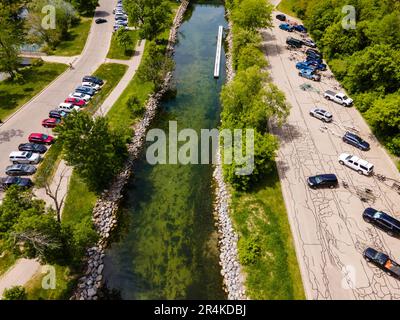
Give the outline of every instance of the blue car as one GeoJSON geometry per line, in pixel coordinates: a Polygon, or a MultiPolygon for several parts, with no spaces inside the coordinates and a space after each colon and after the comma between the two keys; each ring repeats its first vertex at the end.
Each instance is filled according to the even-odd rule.
{"type": "Polygon", "coordinates": [[[307,31],[307,29],[302,25],[296,25],[292,28],[295,28],[293,29],[299,32],[306,33],[307,31]]]}
{"type": "Polygon", "coordinates": [[[307,69],[307,68],[315,70],[314,69],[325,71],[327,66],[325,65],[327,64],[320,63],[314,60],[307,60],[305,61],[296,63],[296,68],[299,69],[307,69]]]}
{"type": "Polygon", "coordinates": [[[307,56],[306,61],[312,61],[322,64],[322,59],[318,57],[314,56],[307,56]]]}
{"type": "Polygon", "coordinates": [[[293,31],[293,26],[290,25],[286,23],[283,23],[279,25],[279,28],[286,31],[291,32],[293,31]]]}
{"type": "Polygon", "coordinates": [[[86,94],[92,96],[94,96],[95,92],[95,90],[91,88],[82,86],[80,86],[75,89],[75,92],[78,92],[86,94]]]}
{"type": "Polygon", "coordinates": [[[307,79],[315,81],[319,81],[321,80],[321,76],[318,74],[316,74],[314,70],[308,69],[301,69],[298,74],[298,75],[307,79]]]}

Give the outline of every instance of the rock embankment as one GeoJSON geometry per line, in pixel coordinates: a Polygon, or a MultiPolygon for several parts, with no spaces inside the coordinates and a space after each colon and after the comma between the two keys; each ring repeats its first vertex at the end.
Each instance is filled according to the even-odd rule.
{"type": "MultiPolygon", "coordinates": [[[[94,207],[93,212],[93,219],[94,225],[99,235],[98,243],[94,247],[87,249],[87,265],[85,273],[79,280],[77,289],[71,299],[86,300],[98,300],[99,289],[104,285],[103,272],[104,266],[103,259],[105,255],[105,250],[112,232],[117,225],[118,221],[117,215],[120,202],[123,196],[123,191],[132,173],[132,167],[134,162],[138,157],[143,147],[145,140],[146,131],[156,114],[159,102],[163,96],[169,89],[172,77],[172,72],[168,72],[160,89],[157,93],[151,95],[147,101],[145,113],[141,121],[135,124],[133,128],[134,132],[134,136],[128,146],[128,158],[123,169],[113,180],[108,190],[104,190],[94,207]]],[[[169,42],[167,48],[167,55],[173,55],[178,30],[189,2],[183,0],[175,16],[169,37],[169,42]]]]}
{"type": "MultiPolygon", "coordinates": [[[[214,213],[217,218],[218,222],[219,243],[220,255],[221,275],[223,276],[225,289],[228,295],[228,299],[233,300],[243,300],[247,299],[245,290],[243,274],[241,270],[241,266],[238,259],[238,250],[237,246],[238,240],[238,236],[233,227],[229,212],[229,204],[230,198],[229,191],[223,177],[221,153],[219,148],[216,159],[215,169],[213,173],[213,177],[216,183],[216,199],[214,207],[214,213]]],[[[229,82],[234,78],[235,74],[233,67],[232,50],[233,45],[232,40],[232,25],[228,18],[229,24],[229,32],[226,38],[228,45],[228,51],[226,54],[226,66],[227,82],[229,82]]]]}

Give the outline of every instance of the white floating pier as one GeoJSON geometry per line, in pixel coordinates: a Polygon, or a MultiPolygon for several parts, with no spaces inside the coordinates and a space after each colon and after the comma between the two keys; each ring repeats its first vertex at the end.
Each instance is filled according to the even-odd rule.
{"type": "Polygon", "coordinates": [[[218,35],[217,45],[215,61],[214,74],[214,78],[218,78],[220,73],[220,64],[221,54],[222,40],[223,30],[223,26],[219,26],[218,35]]]}

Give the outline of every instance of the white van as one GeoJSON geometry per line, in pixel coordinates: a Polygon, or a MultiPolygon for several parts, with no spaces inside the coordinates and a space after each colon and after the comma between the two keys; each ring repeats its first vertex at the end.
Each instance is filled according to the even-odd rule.
{"type": "Polygon", "coordinates": [[[356,156],[345,153],[342,153],[339,157],[339,162],[341,165],[345,165],[351,168],[361,174],[367,175],[368,176],[372,174],[373,173],[374,165],[356,156]]]}
{"type": "Polygon", "coordinates": [[[80,107],[78,106],[76,106],[70,103],[62,103],[58,106],[57,110],[61,111],[65,111],[65,112],[69,113],[75,110],[75,111],[79,111],[80,109],[80,107]]]}
{"type": "Polygon", "coordinates": [[[15,164],[38,164],[40,161],[40,155],[37,153],[30,152],[24,151],[15,151],[10,153],[9,158],[10,161],[15,164]]]}

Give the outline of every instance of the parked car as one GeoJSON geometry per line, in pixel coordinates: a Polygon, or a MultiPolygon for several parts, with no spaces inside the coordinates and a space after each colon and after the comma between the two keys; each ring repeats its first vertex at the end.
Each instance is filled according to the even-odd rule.
{"type": "Polygon", "coordinates": [[[374,165],[356,156],[345,153],[342,153],[339,157],[339,162],[341,165],[345,165],[350,168],[358,172],[359,174],[370,175],[373,173],[374,165]]]}
{"type": "Polygon", "coordinates": [[[298,74],[299,76],[315,81],[319,81],[321,80],[321,76],[320,75],[315,73],[314,70],[308,69],[301,69],[298,74]]]}
{"type": "Polygon", "coordinates": [[[362,138],[355,134],[350,132],[346,132],[343,137],[342,139],[344,142],[354,146],[358,148],[363,151],[368,151],[370,148],[370,144],[362,139],[362,138]]]}
{"type": "Polygon", "coordinates": [[[381,269],[382,270],[387,274],[392,276],[398,279],[400,278],[400,265],[396,263],[396,262],[389,258],[389,256],[372,248],[368,248],[363,252],[363,256],[367,262],[370,262],[381,269]]]}
{"type": "Polygon", "coordinates": [[[99,18],[95,20],[95,23],[98,24],[102,24],[107,22],[107,20],[103,18],[99,18]]]}
{"type": "Polygon", "coordinates": [[[46,134],[40,133],[31,133],[28,138],[29,142],[34,143],[48,144],[52,144],[54,141],[54,137],[51,136],[46,134]]]}
{"type": "Polygon", "coordinates": [[[306,61],[315,61],[322,64],[323,62],[321,58],[314,56],[307,56],[306,59],[306,61]]]}
{"type": "Polygon", "coordinates": [[[391,236],[396,237],[400,237],[400,221],[399,221],[385,212],[379,211],[370,207],[365,209],[363,213],[363,217],[364,221],[370,223],[386,232],[391,236]]]}
{"type": "Polygon", "coordinates": [[[120,29],[126,29],[126,27],[120,24],[115,24],[113,27],[113,31],[115,32],[119,30],[120,29]]]}
{"type": "Polygon", "coordinates": [[[69,113],[75,111],[80,111],[80,107],[77,106],[70,103],[62,103],[58,106],[57,110],[67,112],[65,113],[69,113]]]}
{"type": "Polygon", "coordinates": [[[128,16],[124,14],[116,14],[115,16],[115,20],[119,20],[126,21],[128,20],[128,16]]]}
{"type": "Polygon", "coordinates": [[[92,82],[82,82],[82,86],[91,88],[95,90],[95,91],[99,91],[101,89],[100,85],[96,84],[92,82]]]}
{"type": "Polygon", "coordinates": [[[293,26],[294,30],[295,30],[302,33],[306,33],[307,31],[307,29],[303,26],[305,25],[295,25],[293,26]]]}
{"type": "Polygon", "coordinates": [[[276,18],[281,21],[286,21],[286,16],[283,14],[279,14],[275,16],[277,17],[276,18]]]}
{"type": "Polygon", "coordinates": [[[331,122],[333,118],[332,114],[330,112],[323,110],[325,109],[318,108],[314,108],[310,110],[310,115],[325,122],[331,122]]]}
{"type": "Polygon", "coordinates": [[[86,105],[86,101],[82,99],[78,98],[75,98],[69,97],[67,98],[66,98],[64,102],[66,103],[70,103],[77,106],[82,107],[84,107],[86,105]]]}
{"type": "Polygon", "coordinates": [[[319,174],[321,175],[312,176],[307,179],[308,186],[314,189],[319,188],[334,188],[338,186],[338,180],[335,174],[319,174]]]}
{"type": "Polygon", "coordinates": [[[33,186],[33,182],[28,178],[15,177],[9,176],[10,177],[1,178],[1,184],[3,188],[7,188],[13,185],[16,185],[23,188],[29,188],[33,186]]]}
{"type": "Polygon", "coordinates": [[[304,69],[317,70],[317,68],[313,65],[307,61],[303,62],[297,62],[296,64],[296,68],[300,70],[304,69]]]}
{"type": "Polygon", "coordinates": [[[30,152],[24,151],[12,151],[9,156],[9,160],[14,164],[35,164],[39,163],[41,158],[39,154],[37,153],[30,152]]]}
{"type": "Polygon", "coordinates": [[[49,113],[49,118],[61,119],[67,116],[68,114],[69,113],[59,110],[51,110],[49,113]]]}
{"type": "Polygon", "coordinates": [[[38,153],[42,154],[46,152],[47,151],[47,147],[46,146],[42,144],[30,143],[23,143],[18,146],[18,150],[21,151],[29,151],[34,153],[38,153]]]}
{"type": "Polygon", "coordinates": [[[324,98],[325,98],[328,100],[330,100],[347,107],[351,106],[353,104],[353,100],[345,95],[344,93],[337,93],[330,90],[326,90],[324,94],[324,98]]]}
{"type": "Polygon", "coordinates": [[[81,92],[74,92],[70,94],[69,97],[74,98],[82,99],[83,100],[87,102],[91,99],[91,96],[83,93],[81,92]]]}
{"type": "Polygon", "coordinates": [[[128,22],[123,20],[118,20],[115,22],[115,26],[121,26],[126,27],[128,26],[128,22]]]}
{"type": "Polygon", "coordinates": [[[8,166],[6,167],[5,172],[7,175],[12,176],[18,176],[33,175],[36,171],[37,170],[35,166],[28,164],[14,164],[10,166],[8,166]]]}
{"type": "Polygon", "coordinates": [[[310,59],[312,60],[307,60],[303,62],[307,64],[307,65],[311,67],[315,67],[317,70],[324,71],[327,69],[327,65],[321,62],[321,60],[317,61],[317,60],[310,59]]]}
{"type": "Polygon", "coordinates": [[[96,92],[94,89],[86,87],[80,86],[75,89],[76,93],[77,92],[83,93],[91,96],[94,96],[96,92]]]}
{"type": "Polygon", "coordinates": [[[316,48],[316,43],[310,39],[304,39],[306,40],[302,40],[304,45],[305,45],[312,48],[316,48]]]}
{"type": "Polygon", "coordinates": [[[321,54],[318,50],[310,48],[308,49],[307,49],[305,53],[306,53],[307,56],[311,56],[311,57],[313,56],[318,58],[321,59],[323,58],[322,53],[321,54]]]}
{"type": "Polygon", "coordinates": [[[279,28],[286,31],[291,32],[293,31],[293,27],[287,23],[283,23],[279,25],[279,28]]]}
{"type": "Polygon", "coordinates": [[[55,128],[61,121],[61,119],[53,118],[47,118],[49,119],[44,119],[42,122],[42,126],[46,128],[55,128]]]}
{"type": "Polygon", "coordinates": [[[292,37],[288,37],[286,40],[286,44],[288,44],[290,46],[298,48],[301,48],[303,44],[304,43],[300,40],[292,37]]]}
{"type": "Polygon", "coordinates": [[[97,77],[93,76],[84,76],[82,80],[82,82],[92,82],[97,84],[101,86],[104,84],[104,81],[101,79],[97,77]]]}

